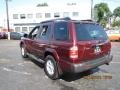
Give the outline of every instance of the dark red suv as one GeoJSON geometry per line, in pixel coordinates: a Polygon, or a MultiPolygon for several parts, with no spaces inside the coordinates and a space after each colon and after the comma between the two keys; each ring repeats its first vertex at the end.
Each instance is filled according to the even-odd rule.
{"type": "Polygon", "coordinates": [[[21,53],[24,58],[29,57],[27,56],[34,58],[34,59],[43,63],[44,63],[44,69],[47,76],[52,79],[56,79],[60,77],[63,74],[68,72],[73,73],[77,73],[81,72],[97,67],[101,65],[106,64],[108,65],[109,63],[112,59],[112,55],[110,54],[111,50],[111,44],[109,40],[107,35],[103,29],[100,25],[94,22],[90,21],[78,21],[72,20],[69,18],[61,18],[63,19],[58,19],[46,21],[42,22],[33,29],[29,34],[30,35],[25,34],[23,39],[22,39],[20,43],[21,53]]]}

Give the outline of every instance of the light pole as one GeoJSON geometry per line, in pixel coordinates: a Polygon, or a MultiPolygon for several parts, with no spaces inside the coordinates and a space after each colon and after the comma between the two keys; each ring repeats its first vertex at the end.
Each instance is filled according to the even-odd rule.
{"type": "Polygon", "coordinates": [[[93,21],[93,0],[91,0],[91,18],[93,21]]]}
{"type": "Polygon", "coordinates": [[[8,1],[10,0],[5,0],[6,4],[6,13],[7,19],[7,23],[8,35],[8,40],[10,40],[10,32],[9,19],[9,14],[8,5],[8,1]]]}

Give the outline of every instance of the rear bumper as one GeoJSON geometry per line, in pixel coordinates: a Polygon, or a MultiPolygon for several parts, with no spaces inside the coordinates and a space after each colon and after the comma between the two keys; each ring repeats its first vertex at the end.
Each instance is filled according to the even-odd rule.
{"type": "Polygon", "coordinates": [[[112,55],[108,55],[104,56],[104,57],[93,60],[92,60],[78,64],[68,63],[66,64],[70,67],[68,69],[70,70],[67,70],[67,72],[76,73],[82,72],[96,67],[100,66],[104,64],[108,64],[111,60],[112,62],[113,56],[112,55]]]}

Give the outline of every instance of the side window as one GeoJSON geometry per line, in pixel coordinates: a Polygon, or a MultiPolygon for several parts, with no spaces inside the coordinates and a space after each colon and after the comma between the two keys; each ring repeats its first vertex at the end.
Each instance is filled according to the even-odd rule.
{"type": "Polygon", "coordinates": [[[39,30],[39,26],[38,26],[34,28],[33,29],[30,33],[29,36],[29,38],[34,39],[35,39],[39,30]]]}
{"type": "Polygon", "coordinates": [[[49,40],[50,33],[51,29],[51,25],[44,25],[41,27],[41,31],[39,35],[39,39],[42,40],[49,40]]]}
{"type": "Polygon", "coordinates": [[[68,23],[66,22],[57,22],[59,23],[55,23],[54,30],[54,36],[55,40],[65,41],[69,39],[68,25],[68,23]]]}

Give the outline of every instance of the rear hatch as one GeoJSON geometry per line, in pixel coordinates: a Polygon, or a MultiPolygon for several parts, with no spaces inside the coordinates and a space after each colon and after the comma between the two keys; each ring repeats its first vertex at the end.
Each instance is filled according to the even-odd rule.
{"type": "Polygon", "coordinates": [[[77,40],[78,51],[78,55],[79,59],[78,61],[82,61],[80,60],[85,61],[92,60],[103,57],[103,56],[107,55],[110,51],[111,45],[108,39],[108,37],[106,33],[102,27],[97,24],[93,23],[85,23],[81,22],[83,23],[78,22],[80,23],[75,23],[75,27],[77,40]]]}

